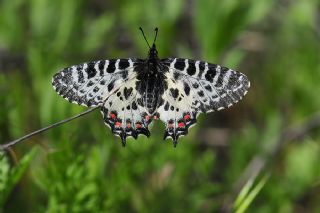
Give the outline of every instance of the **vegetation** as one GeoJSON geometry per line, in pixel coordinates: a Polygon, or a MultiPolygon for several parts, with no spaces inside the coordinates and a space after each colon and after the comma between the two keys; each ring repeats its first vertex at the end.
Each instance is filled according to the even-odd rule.
{"type": "Polygon", "coordinates": [[[153,1],[141,0],[137,1],[31,0],[1,0],[0,8],[0,143],[4,143],[47,125],[82,112],[85,108],[67,102],[57,95],[51,86],[51,77],[63,67],[88,61],[111,58],[146,57],[148,48],[138,29],[140,25],[152,39],[154,26],[160,27],[157,45],[160,57],[178,56],[205,60],[239,70],[248,76],[252,84],[248,95],[231,109],[200,116],[197,126],[192,129],[187,137],[182,138],[176,149],[167,141],[162,141],[164,125],[156,121],[150,139],[141,137],[137,141],[130,139],[125,149],[121,147],[120,139],[113,136],[105,126],[98,111],[37,136],[0,154],[0,205],[3,212],[61,212],[244,212],[320,212],[320,148],[319,113],[320,47],[319,2],[315,0],[297,1],[262,1],[211,0],[187,1],[177,0],[153,1]]]}

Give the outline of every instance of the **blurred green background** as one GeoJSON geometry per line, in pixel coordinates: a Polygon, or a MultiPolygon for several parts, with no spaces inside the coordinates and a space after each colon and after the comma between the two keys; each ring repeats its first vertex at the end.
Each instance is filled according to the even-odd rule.
{"type": "Polygon", "coordinates": [[[120,139],[112,135],[109,129],[104,126],[102,118],[98,111],[37,136],[0,154],[0,212],[83,212],[286,212],[320,212],[320,108],[320,3],[316,0],[249,0],[245,1],[229,0],[166,0],[162,1],[100,0],[0,0],[0,144],[17,138],[27,133],[84,111],[86,108],[69,103],[55,93],[51,85],[51,76],[62,68],[88,61],[111,58],[146,57],[148,48],[137,27],[142,26],[151,41],[154,27],[160,27],[157,45],[160,57],[177,57],[201,59],[239,70],[248,76],[252,85],[247,96],[232,108],[223,111],[200,116],[197,126],[192,129],[187,137],[183,137],[175,150],[170,141],[163,141],[164,124],[156,122],[149,138],[140,137],[137,141],[130,139],[125,149],[121,147],[120,139]]]}

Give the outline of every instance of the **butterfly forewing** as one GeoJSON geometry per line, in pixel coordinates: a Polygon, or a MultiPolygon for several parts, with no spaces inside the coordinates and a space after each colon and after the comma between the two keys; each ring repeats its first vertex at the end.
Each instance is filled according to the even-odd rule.
{"type": "Polygon", "coordinates": [[[136,74],[133,69],[140,63],[133,59],[113,59],[111,60],[105,60],[97,61],[76,65],[66,68],[53,76],[52,84],[57,93],[66,99],[71,102],[90,107],[95,106],[102,106],[106,98],[127,81],[136,77],[136,74]]]}

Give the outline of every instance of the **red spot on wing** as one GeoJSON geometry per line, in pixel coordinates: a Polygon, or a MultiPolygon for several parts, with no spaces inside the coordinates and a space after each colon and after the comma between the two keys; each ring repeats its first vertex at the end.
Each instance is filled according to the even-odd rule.
{"type": "Polygon", "coordinates": [[[180,122],[179,124],[178,122],[178,127],[182,127],[181,128],[185,127],[185,123],[184,122],[180,122]]]}
{"type": "Polygon", "coordinates": [[[112,113],[109,114],[109,115],[111,119],[115,119],[117,117],[116,114],[112,113]]]}
{"type": "Polygon", "coordinates": [[[186,114],[185,116],[184,114],[184,120],[186,121],[190,120],[190,116],[191,118],[190,114],[186,114]]]}

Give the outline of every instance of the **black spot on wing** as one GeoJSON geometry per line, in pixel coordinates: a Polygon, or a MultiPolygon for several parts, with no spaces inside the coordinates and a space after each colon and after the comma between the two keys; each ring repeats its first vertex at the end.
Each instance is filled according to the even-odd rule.
{"type": "Polygon", "coordinates": [[[52,84],[53,86],[57,86],[60,85],[60,81],[62,77],[62,75],[60,71],[59,73],[57,73],[53,76],[53,80],[52,84]]]}
{"type": "Polygon", "coordinates": [[[87,69],[85,71],[87,72],[88,78],[89,79],[95,76],[97,72],[95,68],[94,69],[95,63],[96,62],[91,62],[86,65],[88,66],[87,69]]]}
{"type": "Polygon", "coordinates": [[[119,65],[119,69],[124,69],[128,68],[130,64],[129,63],[127,59],[120,59],[119,65]]]}
{"type": "Polygon", "coordinates": [[[164,107],[164,110],[167,111],[168,111],[169,107],[170,106],[168,102],[167,101],[164,107]]]}
{"type": "Polygon", "coordinates": [[[120,73],[122,73],[122,77],[123,79],[127,79],[128,75],[128,71],[126,70],[125,70],[120,73]]]}
{"type": "Polygon", "coordinates": [[[198,87],[199,89],[199,84],[198,83],[194,83],[192,84],[193,88],[197,89],[198,87]]]}
{"type": "Polygon", "coordinates": [[[145,107],[144,102],[142,98],[138,98],[137,100],[137,104],[140,106],[145,107]]]}
{"type": "Polygon", "coordinates": [[[133,88],[131,87],[128,89],[126,86],[124,89],[124,93],[125,99],[129,99],[128,98],[131,94],[133,90],[133,88]]]}
{"type": "Polygon", "coordinates": [[[176,72],[173,73],[174,80],[178,80],[180,76],[180,73],[176,72]]]}
{"type": "Polygon", "coordinates": [[[216,73],[216,68],[212,67],[210,67],[210,68],[205,75],[205,79],[210,82],[213,82],[213,78],[215,77],[216,73]]]}
{"type": "Polygon", "coordinates": [[[205,65],[206,63],[202,61],[200,61],[199,66],[199,72],[198,77],[201,78],[203,74],[205,69],[205,65]]]}
{"type": "MultiPolygon", "coordinates": [[[[163,97],[162,99],[161,96],[158,102],[158,106],[162,106],[164,103],[163,97]]],[[[159,116],[158,115],[158,117],[159,117],[159,116]]]]}
{"type": "Polygon", "coordinates": [[[72,69],[70,66],[69,68],[65,69],[64,68],[63,74],[64,72],[64,76],[61,78],[62,82],[63,82],[68,85],[69,85],[73,84],[72,69]]]}
{"type": "Polygon", "coordinates": [[[228,71],[230,69],[226,67],[221,67],[221,71],[224,73],[228,71]]]}
{"type": "Polygon", "coordinates": [[[174,65],[174,68],[179,70],[183,71],[185,67],[185,63],[184,59],[176,59],[176,61],[174,65]]]}
{"type": "Polygon", "coordinates": [[[193,61],[189,61],[189,65],[187,69],[187,73],[192,76],[193,75],[196,73],[196,69],[195,62],[193,61]]]}
{"type": "Polygon", "coordinates": [[[200,90],[198,93],[199,96],[202,97],[204,96],[204,92],[200,90]]]}
{"type": "Polygon", "coordinates": [[[132,104],[132,108],[133,110],[137,110],[137,106],[136,102],[133,102],[132,104]]]}
{"type": "Polygon", "coordinates": [[[177,88],[175,89],[171,88],[170,90],[172,97],[176,99],[178,97],[179,93],[179,92],[177,88]]]}
{"type": "Polygon", "coordinates": [[[99,62],[98,69],[99,67],[100,76],[103,76],[104,74],[104,70],[105,62],[106,61],[102,60],[99,62]]]}
{"type": "Polygon", "coordinates": [[[80,65],[76,67],[78,75],[78,83],[84,83],[85,82],[83,72],[83,67],[84,66],[80,65]]]}
{"type": "Polygon", "coordinates": [[[212,92],[212,87],[210,85],[206,85],[204,88],[210,92],[212,92]]]}
{"type": "Polygon", "coordinates": [[[214,70],[215,72],[217,68],[217,64],[209,64],[209,70],[214,70]]]}
{"type": "Polygon", "coordinates": [[[87,87],[91,87],[94,83],[91,81],[89,81],[87,85],[87,87]]]}
{"type": "Polygon", "coordinates": [[[108,85],[108,92],[110,92],[114,87],[114,82],[116,81],[111,81],[108,85]]]}
{"type": "Polygon", "coordinates": [[[184,90],[186,95],[189,96],[190,92],[190,86],[186,83],[184,81],[184,90]]]}
{"type": "Polygon", "coordinates": [[[93,92],[95,92],[95,93],[99,91],[99,87],[95,86],[97,87],[94,87],[93,92]]]}
{"type": "Polygon", "coordinates": [[[114,72],[116,68],[115,65],[116,61],[114,60],[110,60],[109,63],[107,70],[108,73],[113,73],[114,72]]]}
{"type": "Polygon", "coordinates": [[[222,66],[221,71],[218,77],[216,82],[215,83],[216,88],[217,87],[221,87],[223,83],[224,74],[227,69],[228,71],[228,68],[223,67],[222,66]]]}

